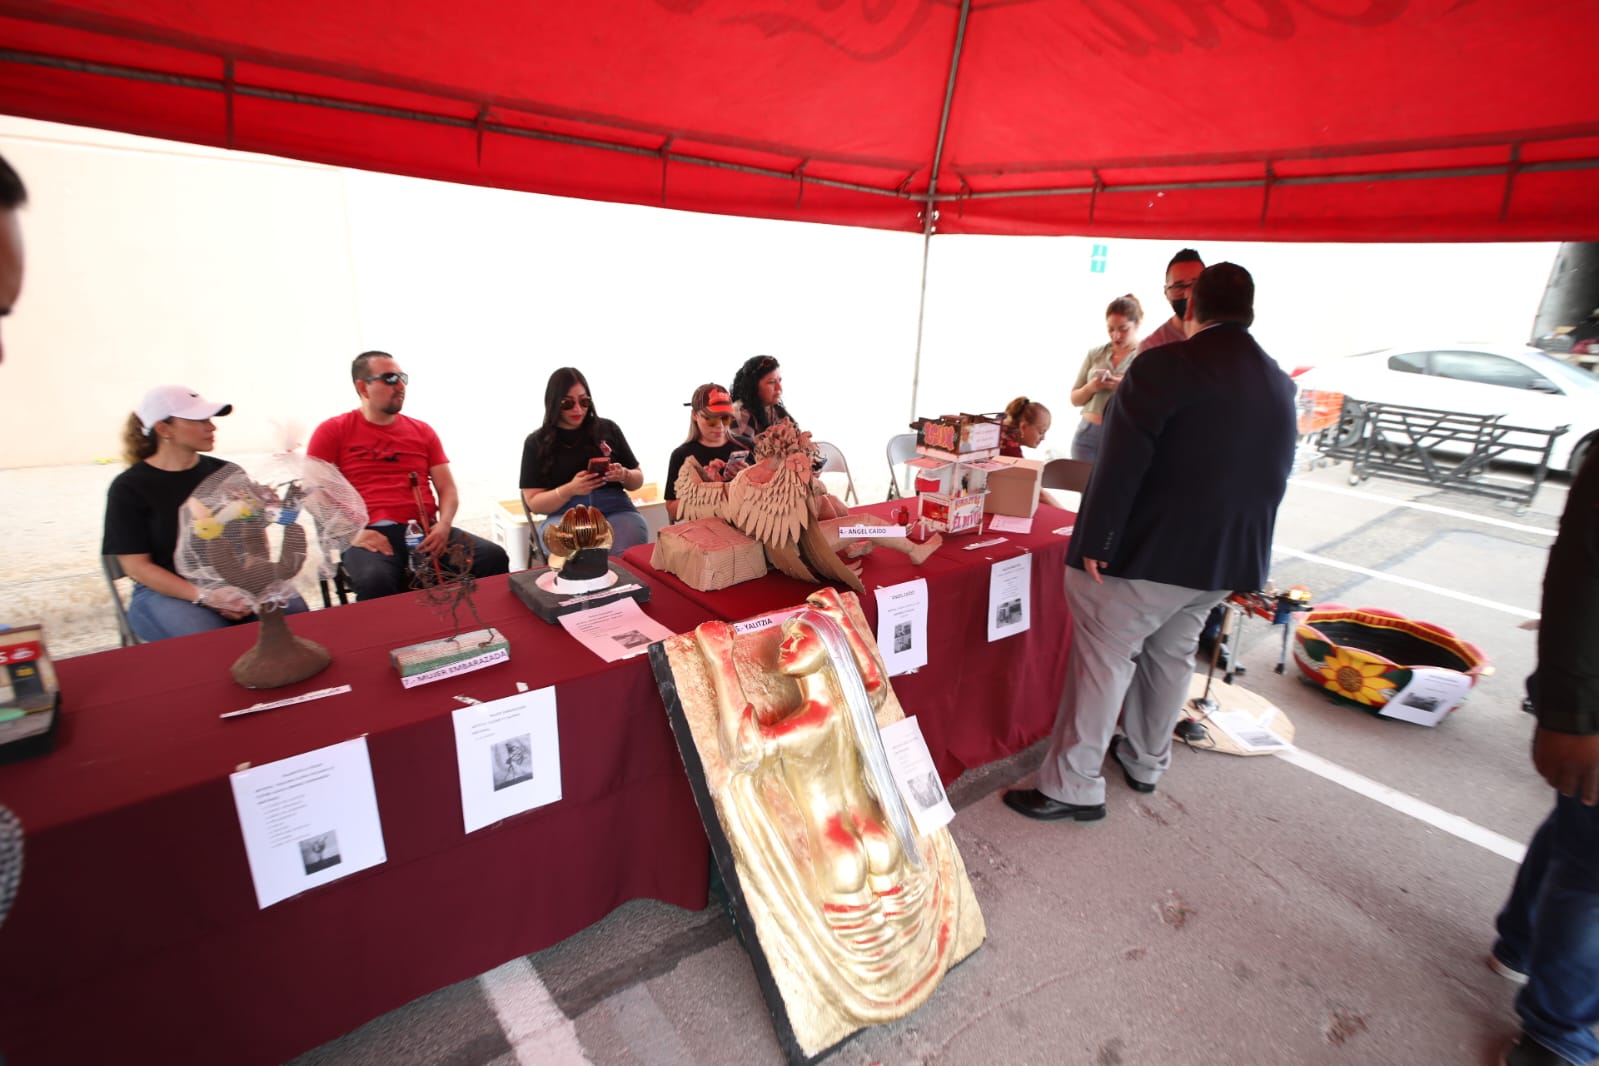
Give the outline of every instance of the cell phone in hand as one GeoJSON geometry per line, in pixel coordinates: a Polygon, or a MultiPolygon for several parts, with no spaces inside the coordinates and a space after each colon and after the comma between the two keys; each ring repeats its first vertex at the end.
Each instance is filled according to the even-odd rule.
{"type": "Polygon", "coordinates": [[[587,466],[587,472],[597,476],[604,477],[607,473],[612,461],[609,457],[597,457],[589,460],[587,466]]]}

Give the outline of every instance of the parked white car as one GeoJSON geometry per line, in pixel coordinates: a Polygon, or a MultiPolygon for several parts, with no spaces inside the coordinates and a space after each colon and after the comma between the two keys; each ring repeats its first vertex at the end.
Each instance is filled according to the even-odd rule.
{"type": "MultiPolygon", "coordinates": [[[[1505,425],[1547,429],[1567,424],[1569,431],[1555,439],[1549,462],[1550,469],[1575,471],[1599,434],[1599,375],[1577,368],[1533,348],[1488,346],[1462,343],[1425,348],[1391,349],[1345,357],[1313,367],[1296,377],[1301,388],[1339,392],[1356,400],[1482,414],[1500,414],[1505,425]]],[[[1536,455],[1513,452],[1507,458],[1536,462],[1536,455]]]]}

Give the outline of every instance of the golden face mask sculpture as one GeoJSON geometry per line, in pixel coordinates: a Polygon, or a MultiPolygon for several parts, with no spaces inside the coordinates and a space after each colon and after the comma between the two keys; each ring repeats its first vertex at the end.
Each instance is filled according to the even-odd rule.
{"type": "Polygon", "coordinates": [[[725,622],[712,622],[651,648],[651,658],[735,914],[790,1062],[810,1062],[862,1028],[903,1018],[930,997],[949,968],[981,945],[986,930],[962,862],[947,829],[919,833],[894,781],[878,730],[904,717],[854,594],[824,587],[787,621],[741,634],[725,622]]]}
{"type": "Polygon", "coordinates": [[[598,509],[580,504],[569,509],[562,517],[560,522],[545,529],[544,536],[553,565],[555,560],[565,561],[583,551],[597,550],[603,553],[611,547],[614,541],[614,533],[607,519],[598,509]]]}

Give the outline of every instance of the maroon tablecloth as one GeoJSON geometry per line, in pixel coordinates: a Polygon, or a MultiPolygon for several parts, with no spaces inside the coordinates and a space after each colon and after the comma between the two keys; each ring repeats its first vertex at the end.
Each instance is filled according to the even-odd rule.
{"type": "MultiPolygon", "coordinates": [[[[477,607],[511,642],[511,662],[406,691],[386,659],[390,648],[449,633],[449,627],[408,595],[294,617],[290,627],[334,651],[333,665],[312,679],[271,693],[249,693],[230,682],[227,666],[254,642],[256,625],[61,661],[63,722],[55,754],[0,768],[0,799],[20,816],[26,835],[25,866],[16,903],[0,931],[0,1054],[10,1066],[103,1061],[277,1063],[417,997],[563,939],[632,898],[652,897],[695,909],[706,903],[708,854],[702,826],[645,657],[608,665],[519,604],[503,577],[482,582],[477,607]],[[388,861],[261,911],[257,906],[227,775],[244,763],[259,764],[366,735],[388,861]],[[563,799],[471,834],[464,833],[451,718],[458,694],[488,700],[512,695],[517,681],[557,688],[563,799]],[[346,682],[353,692],[224,722],[218,713],[346,682]]],[[[646,612],[677,632],[704,621],[704,610],[655,582],[646,612]]]]}
{"type": "MultiPolygon", "coordinates": [[[[1062,569],[1069,538],[1052,531],[1073,524],[1073,513],[1041,505],[1028,534],[969,534],[945,539],[944,545],[919,568],[897,551],[876,550],[864,558],[862,608],[875,629],[878,620],[874,589],[922,577],[927,580],[929,601],[929,664],[916,672],[891,679],[906,713],[915,715],[944,781],[1025,747],[1049,733],[1061,693],[1070,638],[1070,614],[1064,595],[1062,569]],[[1032,553],[1030,629],[990,644],[986,634],[991,564],[1025,553],[1032,553]],[[1006,542],[970,551],[964,546],[996,536],[1006,536],[1006,542]]],[[[732,621],[798,604],[816,587],[778,573],[713,592],[700,592],[649,566],[653,545],[631,548],[623,557],[629,565],[677,591],[717,617],[732,621]]],[[[853,508],[854,513],[882,521],[904,501],[894,501],[853,508]]]]}

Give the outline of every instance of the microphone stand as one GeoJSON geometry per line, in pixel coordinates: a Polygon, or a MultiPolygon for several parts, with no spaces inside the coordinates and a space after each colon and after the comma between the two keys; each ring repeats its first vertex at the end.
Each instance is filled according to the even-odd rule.
{"type": "Polygon", "coordinates": [[[1211,694],[1214,677],[1223,645],[1229,642],[1235,617],[1235,607],[1224,599],[1225,611],[1212,647],[1205,688],[1203,694],[1188,701],[1188,707],[1199,715],[1179,724],[1177,732],[1180,738],[1191,743],[1208,738],[1208,730],[1204,724],[1220,707],[1211,694]],[[1184,735],[1185,725],[1191,735],[1184,735]]]}

